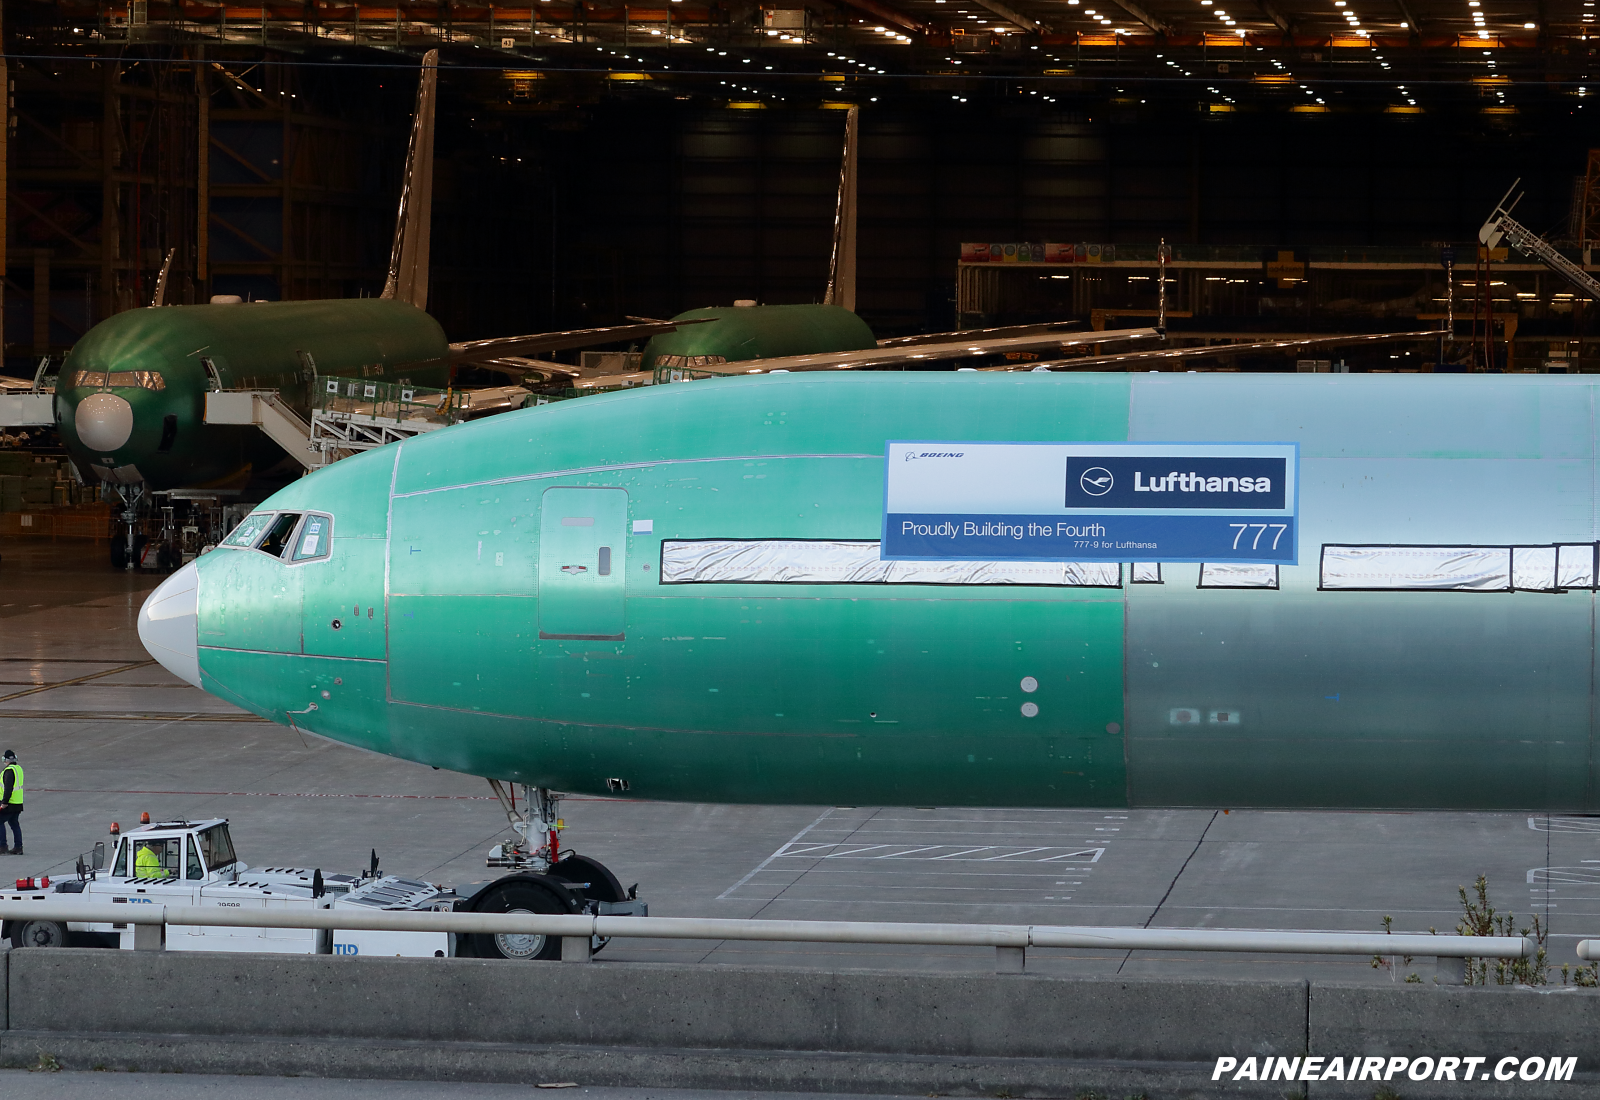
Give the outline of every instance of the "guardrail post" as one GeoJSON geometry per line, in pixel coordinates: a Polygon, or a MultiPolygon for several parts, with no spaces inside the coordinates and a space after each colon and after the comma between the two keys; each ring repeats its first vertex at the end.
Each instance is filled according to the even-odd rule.
{"type": "Polygon", "coordinates": [[[134,928],[134,950],[165,950],[166,926],[164,922],[155,924],[135,923],[134,928]]]}
{"type": "Polygon", "coordinates": [[[1438,956],[1436,960],[1434,984],[1441,985],[1465,985],[1467,976],[1467,959],[1459,957],[1438,956]]]}
{"type": "Polygon", "coordinates": [[[565,936],[561,938],[561,962],[588,962],[592,961],[591,944],[591,936],[565,936]]]}
{"type": "Polygon", "coordinates": [[[1007,974],[1020,974],[1025,972],[1026,958],[1026,947],[996,946],[996,973],[1007,974]]]}

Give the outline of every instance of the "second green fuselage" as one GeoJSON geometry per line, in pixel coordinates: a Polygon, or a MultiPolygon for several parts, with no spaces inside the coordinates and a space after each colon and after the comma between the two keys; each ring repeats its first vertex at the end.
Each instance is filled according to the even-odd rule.
{"type": "Polygon", "coordinates": [[[700,321],[651,338],[643,350],[641,370],[656,368],[719,371],[724,363],[807,354],[870,349],[878,346],[870,328],[857,314],[838,306],[818,304],[791,304],[699,308],[672,317],[675,322],[700,321]]]}
{"type": "Polygon", "coordinates": [[[281,460],[282,452],[255,427],[205,423],[205,393],[212,389],[259,389],[279,391],[292,407],[305,410],[315,375],[409,379],[420,385],[441,386],[448,376],[447,343],[442,329],[425,311],[387,298],[303,302],[184,306],[129,310],[99,323],[75,345],[61,369],[56,389],[56,420],[64,443],[85,475],[98,466],[109,480],[144,481],[153,489],[208,486],[240,482],[254,468],[281,460]]]}

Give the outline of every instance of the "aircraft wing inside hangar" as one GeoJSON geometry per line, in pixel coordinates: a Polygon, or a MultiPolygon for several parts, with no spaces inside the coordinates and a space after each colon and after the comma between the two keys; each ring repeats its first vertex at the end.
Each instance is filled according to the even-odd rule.
{"type": "Polygon", "coordinates": [[[1283,351],[1296,348],[1327,348],[1397,341],[1425,340],[1439,337],[1438,329],[1421,331],[1295,338],[1220,345],[1204,345],[1186,348],[1145,349],[1111,354],[1013,364],[979,369],[995,371],[1036,370],[1103,370],[1132,369],[1145,364],[1173,360],[1185,360],[1244,353],[1283,351]]]}

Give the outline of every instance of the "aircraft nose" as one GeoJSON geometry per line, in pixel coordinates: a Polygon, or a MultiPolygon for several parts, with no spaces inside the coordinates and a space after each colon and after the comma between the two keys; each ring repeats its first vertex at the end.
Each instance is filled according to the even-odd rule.
{"type": "Polygon", "coordinates": [[[80,439],[86,447],[94,451],[111,452],[124,445],[130,437],[134,423],[133,410],[127,401],[118,395],[107,393],[95,393],[80,402],[75,413],[75,428],[80,439]]]}
{"type": "Polygon", "coordinates": [[[138,632],[140,640],[150,654],[170,672],[197,688],[202,687],[197,652],[197,612],[198,572],[192,561],[174,573],[152,592],[143,605],[138,618],[138,632]]]}

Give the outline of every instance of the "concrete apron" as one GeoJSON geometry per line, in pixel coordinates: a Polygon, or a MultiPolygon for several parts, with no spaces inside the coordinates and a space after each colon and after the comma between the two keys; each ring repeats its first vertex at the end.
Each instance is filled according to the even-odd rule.
{"type": "Polygon", "coordinates": [[[1578,1056],[1572,1082],[1388,1082],[1406,1100],[1430,1097],[1569,1097],[1592,1094],[1600,1084],[1592,1037],[1600,1023],[1600,995],[1593,991],[1344,986],[1298,981],[1192,981],[781,969],[624,963],[573,965],[481,961],[60,950],[19,950],[4,957],[5,1027],[0,1033],[0,1064],[30,1065],[47,1052],[68,1068],[510,1082],[577,1081],[584,1085],[1021,1096],[1105,1095],[1285,1097],[1372,1097],[1374,1083],[1211,1082],[1217,1057],[1397,1055],[1578,1056]]]}

